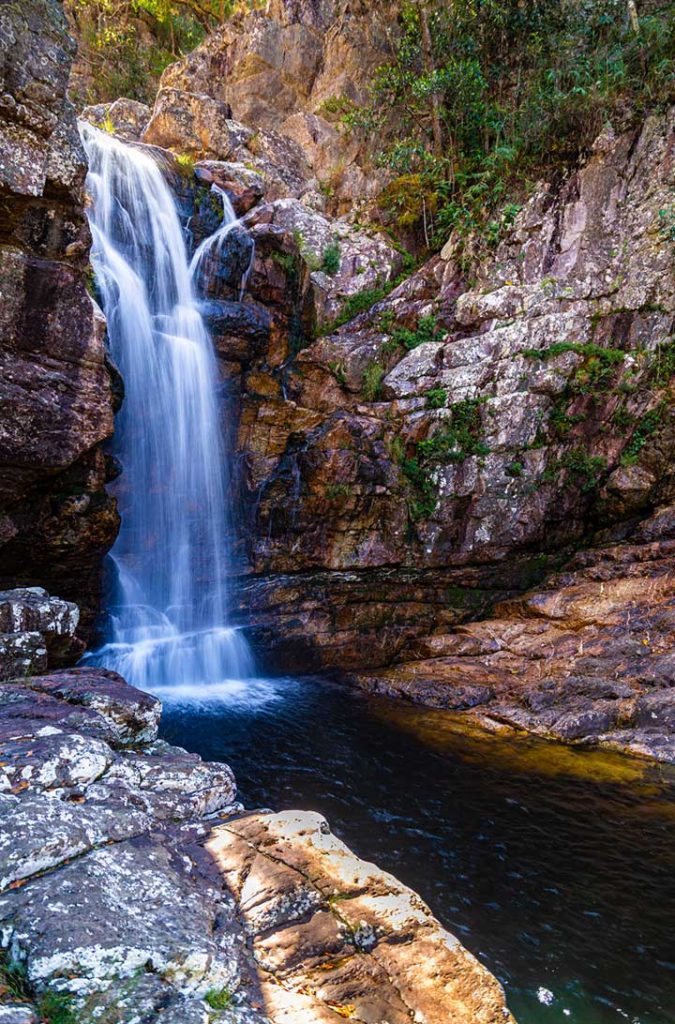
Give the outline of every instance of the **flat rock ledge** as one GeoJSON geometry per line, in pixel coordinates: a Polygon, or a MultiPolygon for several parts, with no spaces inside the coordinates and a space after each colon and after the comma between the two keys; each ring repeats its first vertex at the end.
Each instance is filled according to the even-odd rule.
{"type": "Polygon", "coordinates": [[[594,548],[577,552],[563,571],[549,578],[544,585],[495,606],[494,616],[414,641],[405,652],[406,661],[383,670],[350,674],[348,679],[368,691],[435,708],[464,713],[491,730],[515,728],[569,744],[603,747],[666,763],[675,763],[675,506],[662,506],[620,540],[611,537],[594,548]]]}
{"type": "Polygon", "coordinates": [[[34,1024],[38,1021],[186,1024],[337,1024],[346,1018],[366,1024],[513,1024],[500,984],[433,916],[421,899],[391,876],[358,858],[332,833],[321,815],[300,811],[246,813],[238,803],[232,770],[157,740],[161,704],[107,670],[81,668],[0,683],[0,1023],[34,1024]]]}

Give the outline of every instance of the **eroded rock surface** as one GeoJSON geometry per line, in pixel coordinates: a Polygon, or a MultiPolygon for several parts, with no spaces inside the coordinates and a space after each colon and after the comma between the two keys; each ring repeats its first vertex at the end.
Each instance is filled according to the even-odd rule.
{"type": "Polygon", "coordinates": [[[33,587],[0,592],[0,680],[22,675],[37,674],[45,671],[49,665],[55,665],[73,660],[82,652],[83,646],[75,637],[79,616],[79,609],[74,603],[51,597],[43,588],[33,587]]]}
{"type": "Polygon", "coordinates": [[[62,6],[55,0],[32,0],[24,4],[3,4],[0,10],[0,191],[3,212],[0,227],[0,586],[41,585],[83,604],[85,625],[98,599],[100,562],[115,536],[118,524],[114,504],[103,490],[108,469],[100,445],[113,431],[110,377],[105,360],[103,318],[86,290],[90,240],[83,209],[86,166],[73,110],[65,94],[74,45],[67,35],[62,6]]]}
{"type": "Polygon", "coordinates": [[[406,662],[378,673],[357,673],[349,678],[365,689],[433,707],[469,712],[489,727],[503,723],[567,742],[605,746],[664,761],[675,762],[675,701],[673,640],[675,633],[675,508],[668,506],[630,530],[628,538],[608,537],[604,545],[576,553],[562,572],[547,580],[545,586],[495,606],[493,617],[459,627],[450,633],[432,635],[413,642],[405,653],[406,662]]]}
{"type": "MultiPolygon", "coordinates": [[[[390,59],[390,34],[396,30],[396,17],[387,3],[377,5],[330,0],[300,5],[292,0],[275,0],[263,8],[236,17],[208,36],[202,45],[163,73],[154,116],[165,110],[172,93],[207,95],[211,102],[230,109],[234,118],[256,130],[262,147],[271,134],[299,152],[308,176],[320,184],[333,212],[353,215],[357,209],[370,206],[388,178],[366,158],[362,137],[344,128],[339,115],[367,98],[371,77],[376,68],[390,59]]],[[[160,145],[167,145],[167,135],[150,139],[160,145]]]]}
{"type": "Polygon", "coordinates": [[[82,1020],[146,1021],[239,1024],[336,1023],[345,1017],[368,1024],[422,1017],[431,1024],[494,1024],[511,1021],[500,985],[435,919],[420,899],[389,875],[360,860],[332,835],[323,817],[305,812],[244,814],[235,799],[234,777],[226,765],[207,762],[156,739],[160,703],[107,670],[82,668],[7,682],[0,686],[0,964],[22,965],[23,997],[0,986],[0,1021],[40,1019],[47,993],[53,993],[82,1020]]]}

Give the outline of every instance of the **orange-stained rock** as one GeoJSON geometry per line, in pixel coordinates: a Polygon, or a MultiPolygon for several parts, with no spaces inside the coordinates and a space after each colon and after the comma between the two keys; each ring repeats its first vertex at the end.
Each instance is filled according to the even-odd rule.
{"type": "Polygon", "coordinates": [[[277,814],[251,814],[214,828],[205,845],[237,901],[250,942],[264,1005],[272,1022],[292,1020],[298,1024],[335,1023],[345,1018],[405,1024],[412,1018],[434,1024],[507,1024],[513,1022],[498,981],[437,921],[419,897],[387,873],[360,859],[332,834],[325,819],[313,812],[288,811],[277,814]]]}

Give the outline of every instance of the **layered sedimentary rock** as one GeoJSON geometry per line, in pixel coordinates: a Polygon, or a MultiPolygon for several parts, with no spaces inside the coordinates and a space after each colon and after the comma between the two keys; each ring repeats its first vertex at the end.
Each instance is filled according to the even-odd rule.
{"type": "Polygon", "coordinates": [[[599,745],[669,762],[675,762],[675,703],[673,642],[675,635],[675,509],[669,505],[642,522],[610,532],[598,546],[577,552],[561,572],[549,578],[543,586],[497,605],[490,617],[411,642],[398,665],[374,672],[352,674],[349,679],[366,690],[437,708],[466,712],[491,730],[505,724],[570,743],[599,745]]]}
{"type": "Polygon", "coordinates": [[[401,1022],[422,1017],[431,1024],[503,1024],[511,1020],[500,985],[435,919],[421,900],[393,877],[358,859],[335,837],[322,817],[308,812],[246,813],[235,802],[235,782],[227,765],[205,762],[157,739],[159,701],[132,688],[113,672],[80,669],[16,680],[0,685],[0,1009],[3,1020],[29,1021],[59,1009],[84,1020],[207,1022],[330,1024],[341,1020],[401,1022]]]}
{"type": "Polygon", "coordinates": [[[113,419],[110,378],[105,359],[103,319],[87,292],[89,236],[84,215],[84,180],[86,169],[73,110],[65,96],[73,44],[66,34],[63,12],[57,0],[34,0],[28,4],[5,3],[0,11],[0,195],[3,210],[0,231],[0,586],[41,585],[82,602],[88,619],[97,600],[101,561],[118,528],[115,507],[104,491],[107,468],[100,444],[112,433],[113,419]]]}
{"type": "MultiPolygon", "coordinates": [[[[211,184],[226,189],[243,221],[216,257],[204,261],[199,285],[229,391],[238,398],[237,477],[243,520],[242,554],[249,568],[241,586],[241,614],[262,654],[285,669],[374,667],[404,656],[409,641],[485,614],[490,605],[543,579],[601,527],[634,522],[673,498],[674,255],[668,225],[673,203],[673,113],[651,117],[637,130],[616,137],[607,127],[585,165],[556,185],[540,184],[495,252],[478,263],[470,280],[455,241],[392,290],[404,261],[382,234],[327,217],[309,156],[265,122],[249,126],[233,120],[235,97],[219,93],[204,53],[221,53],[216,38],[190,60],[169,70],[144,138],[195,158],[177,190],[196,243],[218,226],[211,184]],[[254,241],[255,257],[243,305],[238,288],[254,241]]],[[[260,32],[295,24],[293,10],[275,11],[228,27],[246,48],[257,46],[260,32]]]]}
{"type": "MultiPolygon", "coordinates": [[[[649,119],[640,130],[617,138],[605,132],[587,164],[557,189],[542,185],[517,218],[513,229],[470,286],[457,268],[452,244],[371,308],[335,329],[320,314],[326,302],[317,287],[330,278],[310,267],[285,227],[289,201],[253,209],[246,218],[258,247],[247,301],[264,305],[272,317],[267,343],[261,340],[244,365],[239,441],[250,562],[254,572],[242,603],[253,607],[262,646],[269,648],[277,616],[276,656],[285,660],[296,638],[294,667],[382,664],[400,651],[405,639],[481,614],[492,600],[534,584],[600,527],[637,520],[674,497],[672,400],[675,259],[665,220],[673,199],[673,114],[649,119]]],[[[359,272],[338,237],[342,270],[358,292],[359,272]]],[[[306,238],[322,239],[321,216],[304,211],[306,238]]],[[[364,288],[384,285],[390,272],[376,259],[364,288]]],[[[219,347],[225,359],[229,343],[225,337],[219,347]]]]}

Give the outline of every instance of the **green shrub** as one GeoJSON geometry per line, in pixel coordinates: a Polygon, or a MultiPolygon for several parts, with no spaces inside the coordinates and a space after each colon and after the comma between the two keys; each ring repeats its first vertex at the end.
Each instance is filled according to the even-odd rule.
{"type": "Polygon", "coordinates": [[[442,388],[436,388],[434,389],[429,389],[426,393],[426,407],[432,409],[438,409],[442,408],[446,405],[448,396],[446,390],[442,388]]]}
{"type": "Polygon", "coordinates": [[[578,478],[582,492],[586,493],[593,490],[599,486],[601,476],[607,469],[606,460],[600,456],[593,456],[581,447],[576,447],[564,455],[558,463],[559,468],[565,469],[578,478]]]}
{"type": "Polygon", "coordinates": [[[323,253],[320,269],[325,273],[331,276],[336,275],[340,269],[341,261],[341,251],[339,242],[336,237],[326,248],[323,253]]]}
{"type": "Polygon", "coordinates": [[[224,987],[219,989],[213,988],[209,989],[205,995],[204,1000],[211,1009],[218,1010],[224,1010],[229,1009],[232,1005],[233,1000],[231,992],[224,987]]]}
{"type": "Polygon", "coordinates": [[[428,463],[460,462],[472,455],[485,455],[489,453],[489,449],[481,439],[482,431],[481,407],[483,403],[480,399],[470,399],[451,405],[449,417],[443,421],[438,430],[430,437],[418,443],[417,451],[422,461],[428,463]]]}
{"type": "Polygon", "coordinates": [[[382,381],[385,375],[385,368],[377,361],[371,360],[366,366],[363,372],[361,389],[364,399],[368,402],[373,402],[378,400],[381,395],[381,389],[382,381]]]}
{"type": "Polygon", "coordinates": [[[650,438],[655,435],[663,423],[666,407],[665,402],[643,415],[638,421],[628,443],[624,449],[620,460],[622,466],[636,465],[640,454],[650,438]]]}
{"type": "Polygon", "coordinates": [[[479,233],[486,247],[494,247],[511,222],[531,183],[550,169],[573,166],[607,122],[625,125],[629,110],[637,120],[646,109],[664,108],[675,99],[675,8],[664,1],[645,14],[640,3],[639,33],[634,31],[624,5],[615,0],[575,3],[558,0],[452,0],[427,0],[400,3],[392,59],[378,69],[373,81],[371,101],[348,114],[348,121],[371,139],[374,158],[396,175],[381,197],[382,208],[399,228],[416,230],[425,246],[440,246],[453,230],[460,238],[479,233]]]}
{"type": "Polygon", "coordinates": [[[48,1024],[78,1024],[79,1019],[74,1007],[73,999],[70,995],[50,990],[41,995],[38,1000],[38,1009],[42,1020],[48,1024]]]}
{"type": "Polygon", "coordinates": [[[395,328],[392,332],[392,342],[397,345],[409,351],[426,342],[436,341],[443,332],[437,326],[437,318],[431,314],[420,318],[414,331],[406,327],[395,328]]]}

